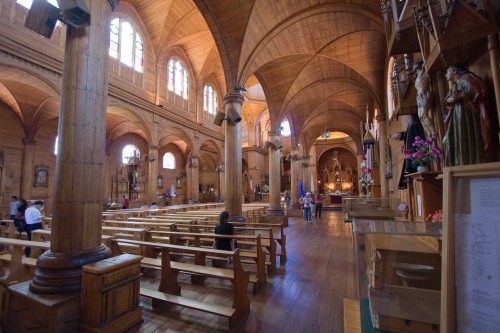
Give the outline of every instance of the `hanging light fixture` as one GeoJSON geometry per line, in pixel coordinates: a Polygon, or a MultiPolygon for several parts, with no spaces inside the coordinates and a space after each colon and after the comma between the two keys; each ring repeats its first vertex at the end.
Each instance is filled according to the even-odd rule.
{"type": "Polygon", "coordinates": [[[326,119],[325,121],[325,125],[324,129],[321,134],[321,137],[324,139],[326,139],[330,138],[330,134],[331,135],[329,130],[326,129],[326,119]]]}

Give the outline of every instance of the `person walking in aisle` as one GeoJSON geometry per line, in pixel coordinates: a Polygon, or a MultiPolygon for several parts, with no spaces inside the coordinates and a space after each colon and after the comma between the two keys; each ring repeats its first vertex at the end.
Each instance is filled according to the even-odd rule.
{"type": "Polygon", "coordinates": [[[307,192],[306,195],[306,197],[304,199],[304,215],[306,223],[312,223],[311,211],[313,202],[313,199],[311,195],[311,192],[307,192]]]}
{"type": "Polygon", "coordinates": [[[321,194],[319,192],[316,197],[315,204],[315,209],[316,207],[315,214],[316,219],[319,216],[321,219],[322,206],[323,202],[323,198],[321,194]]]}

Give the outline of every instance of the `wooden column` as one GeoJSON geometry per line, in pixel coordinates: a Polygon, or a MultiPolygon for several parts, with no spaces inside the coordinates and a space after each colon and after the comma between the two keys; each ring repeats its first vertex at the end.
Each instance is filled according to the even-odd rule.
{"type": "MultiPolygon", "coordinates": [[[[281,150],[276,147],[271,147],[268,149],[269,155],[269,206],[266,210],[266,215],[279,216],[283,216],[284,212],[281,206],[280,175],[280,171],[281,167],[280,162],[280,156],[281,150]]],[[[269,137],[269,141],[274,142],[280,141],[280,132],[272,131],[268,132],[269,137]]]]}
{"type": "MultiPolygon", "coordinates": [[[[358,178],[357,182],[358,194],[361,194],[362,190],[362,188],[360,178],[362,174],[361,167],[362,162],[363,158],[362,154],[358,154],[357,157],[357,170],[358,178]]],[[[354,183],[354,180],[353,181],[354,183]]]]}
{"type": "Polygon", "coordinates": [[[379,136],[378,140],[379,150],[379,154],[378,158],[380,167],[379,170],[380,175],[381,197],[384,198],[388,198],[389,196],[388,186],[388,182],[385,176],[386,165],[387,141],[387,123],[385,114],[379,114],[376,119],[379,125],[379,136]]]}
{"type": "Polygon", "coordinates": [[[311,192],[316,193],[318,193],[320,189],[319,189],[317,181],[317,166],[316,162],[317,160],[316,151],[315,149],[311,149],[311,153],[309,166],[310,182],[310,186],[311,192]]]}
{"type": "Polygon", "coordinates": [[[105,245],[101,244],[103,199],[104,195],[104,173],[106,130],[106,114],[108,89],[109,27],[112,10],[117,6],[119,0],[95,0],[87,2],[91,16],[91,23],[89,27],[79,29],[68,27],[67,31],[63,72],[61,106],[59,121],[59,152],[56,162],[55,188],[51,244],[51,249],[38,258],[35,276],[30,285],[30,291],[37,293],[67,293],[80,290],[82,270],[80,266],[110,257],[111,253],[105,245]]]}
{"type": "Polygon", "coordinates": [[[311,185],[310,164],[310,157],[308,154],[304,154],[302,158],[302,165],[301,163],[302,169],[302,179],[305,192],[307,192],[311,191],[311,185]]]}
{"type": "Polygon", "coordinates": [[[31,198],[32,191],[33,185],[34,163],[34,149],[35,141],[32,139],[24,139],[23,141],[24,145],[23,150],[21,172],[20,197],[21,198],[31,198]]]}
{"type": "Polygon", "coordinates": [[[194,202],[199,202],[199,170],[198,166],[199,166],[198,156],[193,153],[191,159],[191,163],[186,167],[187,187],[187,200],[191,199],[194,202]]]}
{"type": "MultiPolygon", "coordinates": [[[[225,127],[225,181],[226,187],[225,210],[229,212],[230,216],[230,221],[245,221],[245,217],[242,214],[242,133],[241,122],[235,123],[228,120],[225,127]]],[[[241,115],[241,108],[244,98],[243,93],[235,91],[231,93],[226,94],[224,98],[225,108],[226,114],[228,114],[228,110],[232,109],[236,112],[241,115]]]]}
{"type": "Polygon", "coordinates": [[[292,157],[290,161],[291,165],[291,202],[290,209],[300,209],[299,194],[298,186],[299,178],[299,158],[298,160],[299,152],[298,147],[294,147],[291,151],[292,157]]]}
{"type": "Polygon", "coordinates": [[[149,146],[149,161],[147,160],[142,163],[148,163],[148,175],[147,202],[149,203],[158,201],[157,197],[158,187],[159,163],[163,163],[162,162],[158,153],[158,145],[150,144],[149,146]],[[152,162],[150,159],[154,159],[152,162]]]}
{"type": "MultiPolygon", "coordinates": [[[[498,119],[500,119],[500,70],[499,63],[498,38],[498,34],[493,34],[488,36],[488,48],[490,55],[490,60],[492,76],[493,78],[496,107],[498,115],[498,119]]],[[[489,116],[494,119],[493,115],[489,116]]]]}

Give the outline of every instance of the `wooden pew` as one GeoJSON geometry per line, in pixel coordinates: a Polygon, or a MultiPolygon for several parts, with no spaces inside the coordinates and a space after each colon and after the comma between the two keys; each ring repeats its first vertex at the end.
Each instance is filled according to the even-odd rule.
{"type": "MultiPolygon", "coordinates": [[[[265,255],[262,248],[260,235],[223,235],[211,233],[178,232],[172,231],[157,231],[149,230],[144,235],[144,241],[155,243],[164,243],[167,239],[169,244],[182,245],[179,241],[188,242],[189,246],[201,247],[207,245],[211,247],[216,237],[220,238],[235,239],[240,243],[245,243],[252,246],[252,249],[244,249],[240,248],[240,258],[248,258],[248,261],[241,261],[244,263],[255,265],[256,269],[256,273],[249,276],[249,282],[253,284],[253,293],[256,293],[260,288],[264,287],[267,281],[267,276],[265,270],[265,255]]],[[[153,258],[157,258],[157,253],[151,247],[143,249],[142,256],[153,258]]],[[[213,260],[225,260],[226,258],[212,256],[207,258],[213,260]]],[[[202,265],[203,260],[195,256],[195,262],[202,265]]]]}
{"type": "Polygon", "coordinates": [[[159,230],[170,230],[175,223],[176,222],[160,222],[145,220],[138,221],[124,220],[102,220],[103,226],[121,227],[128,228],[139,228],[159,230]]]}
{"type": "MultiPolygon", "coordinates": [[[[273,238],[280,246],[280,252],[275,251],[276,256],[280,257],[280,263],[285,263],[287,258],[286,247],[286,236],[284,232],[284,227],[282,223],[270,223],[250,224],[250,225],[245,222],[230,222],[236,227],[256,227],[254,228],[262,227],[269,228],[269,227],[273,229],[273,238]],[[274,232],[275,229],[278,232],[274,232]]],[[[198,224],[214,225],[217,223],[214,221],[208,221],[204,222],[198,222],[198,224]]]]}
{"type": "Polygon", "coordinates": [[[141,262],[141,267],[161,269],[161,278],[158,291],[142,287],[140,291],[141,295],[152,298],[154,308],[166,303],[178,305],[226,317],[229,321],[229,329],[233,329],[237,323],[248,315],[250,308],[250,303],[247,291],[249,280],[249,273],[243,270],[238,249],[227,251],[195,247],[156,243],[132,240],[111,238],[109,244],[113,255],[123,254],[119,244],[128,244],[161,249],[161,259],[143,258],[141,262]],[[198,301],[181,296],[181,287],[178,282],[178,276],[179,272],[221,279],[230,280],[234,286],[232,307],[198,301]],[[220,256],[232,258],[232,268],[217,268],[204,266],[205,256],[220,256]],[[203,264],[174,262],[170,260],[170,251],[191,253],[197,257],[203,259],[203,264]]]}
{"type": "MultiPolygon", "coordinates": [[[[265,264],[268,274],[270,274],[276,270],[276,244],[274,240],[273,229],[265,226],[247,226],[243,224],[236,224],[235,229],[238,234],[248,233],[252,235],[261,234],[261,245],[269,255],[269,261],[265,260],[265,264]]],[[[201,223],[197,225],[185,225],[176,223],[172,227],[172,231],[179,231],[183,230],[196,233],[201,232],[210,233],[214,233],[216,225],[210,221],[206,221],[205,223],[201,223]]],[[[242,240],[237,243],[243,245],[253,245],[250,243],[246,243],[246,240],[242,240]]]]}
{"type": "MultiPolygon", "coordinates": [[[[0,240],[0,244],[4,244],[9,250],[0,254],[0,262],[4,265],[9,267],[9,275],[6,277],[2,275],[1,281],[12,282],[21,282],[32,278],[34,270],[33,268],[36,267],[36,260],[44,251],[50,248],[50,243],[46,242],[39,242],[1,237],[0,240]],[[31,253],[30,257],[24,257],[24,247],[31,247],[31,253]]],[[[6,274],[5,273],[2,266],[2,274],[6,274]]]]}

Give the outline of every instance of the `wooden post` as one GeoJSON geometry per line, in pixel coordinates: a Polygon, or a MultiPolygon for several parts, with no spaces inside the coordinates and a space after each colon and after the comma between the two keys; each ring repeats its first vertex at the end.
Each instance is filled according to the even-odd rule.
{"type": "MultiPolygon", "coordinates": [[[[149,161],[145,161],[145,163],[148,163],[148,178],[147,199],[148,203],[155,202],[157,201],[158,183],[158,176],[159,172],[158,164],[163,162],[158,154],[158,146],[150,143],[148,155],[150,156],[149,161]]],[[[163,186],[165,189],[165,184],[163,186]]]]}
{"type": "Polygon", "coordinates": [[[290,209],[300,209],[299,194],[298,186],[299,176],[299,170],[298,161],[299,151],[297,145],[291,149],[290,155],[291,154],[290,164],[291,164],[291,202],[290,209]]]}
{"type": "MultiPolygon", "coordinates": [[[[266,210],[266,215],[279,216],[283,216],[284,212],[281,206],[280,201],[281,197],[280,186],[280,156],[281,150],[276,147],[271,147],[268,149],[269,155],[269,206],[266,210]]],[[[280,137],[280,131],[268,131],[270,142],[278,142],[280,137]]]]}
{"type": "Polygon", "coordinates": [[[59,151],[56,162],[55,186],[51,249],[38,258],[35,276],[30,285],[30,290],[35,293],[67,293],[80,290],[81,284],[82,266],[109,257],[110,253],[109,249],[101,243],[101,230],[104,190],[107,95],[108,95],[109,26],[112,10],[118,5],[118,0],[95,0],[87,2],[91,16],[91,23],[89,27],[79,29],[68,26],[63,71],[61,105],[59,124],[59,151]]]}
{"type": "MultiPolygon", "coordinates": [[[[225,181],[226,187],[225,210],[229,212],[230,216],[230,221],[245,221],[245,217],[242,214],[242,135],[241,122],[235,123],[228,120],[225,127],[225,181]]],[[[241,108],[244,98],[242,93],[236,91],[228,94],[224,97],[225,109],[227,115],[229,109],[233,108],[237,113],[241,114],[241,108]]]]}
{"type": "Polygon", "coordinates": [[[24,145],[22,159],[21,174],[20,197],[23,198],[31,198],[32,189],[33,185],[33,177],[34,171],[33,167],[34,155],[34,147],[35,143],[33,139],[29,139],[25,138],[23,141],[24,145]]]}

